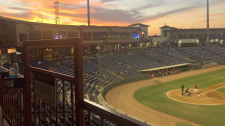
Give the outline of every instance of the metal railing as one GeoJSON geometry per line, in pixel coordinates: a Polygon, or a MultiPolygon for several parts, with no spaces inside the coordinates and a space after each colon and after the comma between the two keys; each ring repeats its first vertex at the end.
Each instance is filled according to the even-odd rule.
{"type": "Polygon", "coordinates": [[[99,123],[101,126],[108,125],[127,126],[146,126],[148,125],[144,123],[136,120],[132,118],[117,112],[108,108],[102,106],[91,101],[85,99],[82,106],[85,111],[87,111],[87,122],[88,126],[91,126],[91,120],[92,114],[96,115],[100,117],[100,121],[99,123]]]}
{"type": "MultiPolygon", "coordinates": [[[[24,76],[25,82],[23,88],[17,91],[14,89],[11,91],[7,90],[3,92],[17,92],[12,96],[13,105],[5,105],[4,109],[7,116],[11,114],[16,116],[7,117],[5,115],[5,119],[12,119],[6,121],[12,126],[17,125],[23,125],[27,126],[36,125],[40,126],[45,125],[50,125],[48,126],[56,125],[69,126],[67,125],[76,126],[81,126],[85,125],[90,126],[99,125],[103,126],[106,125],[115,126],[113,125],[122,126],[126,125],[133,126],[143,126],[148,124],[146,124],[119,113],[87,100],[84,100],[83,85],[83,60],[82,41],[79,39],[68,39],[64,40],[48,40],[34,41],[24,42],[24,64],[25,72],[24,76]],[[37,48],[56,47],[60,47],[63,46],[69,46],[74,48],[74,77],[48,70],[35,67],[29,65],[29,49],[37,48]],[[20,98],[17,96],[23,96],[23,97],[20,101],[24,101],[22,102],[14,101],[14,99],[20,98]],[[18,108],[17,115],[12,112],[18,108]],[[16,95],[20,92],[25,95],[16,95]]],[[[9,102],[8,95],[4,96],[1,92],[1,96],[5,97],[3,101],[9,102]]],[[[0,87],[1,89],[5,82],[2,82],[0,87]]]]}
{"type": "MultiPolygon", "coordinates": [[[[11,126],[23,126],[24,122],[23,111],[24,113],[23,104],[23,88],[19,87],[15,87],[14,84],[19,79],[2,78],[1,76],[0,83],[0,104],[2,108],[3,119],[11,126]]],[[[8,69],[2,68],[5,71],[3,72],[8,72],[8,69]]],[[[20,77],[22,77],[21,75],[20,77]]]]}

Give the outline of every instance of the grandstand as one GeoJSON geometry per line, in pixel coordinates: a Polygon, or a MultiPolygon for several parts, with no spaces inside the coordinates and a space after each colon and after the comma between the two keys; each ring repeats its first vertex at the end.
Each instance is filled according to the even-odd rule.
{"type": "MultiPolygon", "coordinates": [[[[34,67],[36,71],[43,71],[51,75],[56,75],[55,80],[57,84],[56,88],[57,100],[57,114],[59,111],[59,115],[50,112],[46,115],[50,117],[52,113],[55,118],[48,118],[47,122],[45,118],[40,116],[42,114],[46,112],[46,105],[38,101],[34,101],[33,105],[37,108],[38,112],[33,108],[32,113],[39,113],[39,120],[35,116],[31,123],[35,124],[52,124],[50,123],[61,125],[73,125],[74,117],[72,117],[74,107],[72,102],[75,96],[73,87],[71,77],[74,77],[77,69],[82,69],[82,94],[89,100],[101,104],[102,100],[97,96],[102,95],[102,90],[107,86],[124,80],[135,79],[143,76],[149,79],[153,79],[150,75],[154,73],[156,77],[165,76],[170,74],[174,74],[188,70],[221,64],[225,64],[225,48],[221,46],[206,46],[196,45],[193,47],[179,47],[156,46],[152,47],[148,46],[150,42],[146,36],[147,31],[141,31],[140,28],[130,26],[126,27],[109,26],[105,27],[101,27],[93,26],[88,28],[85,26],[66,26],[32,23],[4,18],[0,16],[0,24],[2,26],[8,22],[13,22],[10,25],[18,31],[12,38],[5,36],[1,38],[2,44],[11,43],[3,48],[0,48],[6,58],[2,58],[4,62],[4,67],[9,69],[13,58],[17,58],[21,75],[27,75],[24,71],[24,61],[21,60],[23,56],[12,54],[6,54],[8,48],[12,48],[12,45],[16,45],[16,49],[26,55],[25,50],[22,50],[22,45],[24,40],[29,40],[54,39],[56,34],[61,34],[65,38],[70,38],[68,39],[61,39],[67,41],[75,37],[79,37],[83,38],[83,54],[84,58],[79,62],[82,62],[82,68],[76,67],[75,69],[75,60],[73,56],[75,49],[70,47],[62,49],[56,48],[52,48],[35,49],[30,51],[31,55],[28,62],[30,67],[34,67]],[[145,33],[142,38],[136,38],[140,34],[145,33]],[[26,26],[26,30],[22,28],[26,26]]],[[[90,112],[90,107],[89,110],[85,111],[85,119],[91,121],[92,125],[114,125],[113,123],[95,114],[90,112]]],[[[35,72],[33,72],[29,81],[33,84],[31,88],[34,91],[34,84],[35,72]]],[[[0,29],[0,36],[6,32],[2,29],[0,29]]],[[[89,103],[95,105],[96,109],[101,108],[96,104],[91,102],[89,103]]],[[[149,26],[139,24],[140,26],[147,27],[149,26]]],[[[64,43],[62,44],[58,47],[68,43],[64,43]]],[[[36,97],[35,96],[33,92],[32,97],[36,97]]],[[[88,105],[89,102],[84,101],[88,105]]],[[[105,112],[101,109],[103,113],[105,112]]]]}
{"type": "MultiPolygon", "coordinates": [[[[101,89],[103,89],[108,85],[122,80],[134,78],[141,76],[146,76],[153,71],[156,76],[164,76],[177,73],[182,72],[186,70],[194,69],[195,63],[200,62],[202,67],[206,60],[214,61],[218,64],[225,64],[225,59],[224,55],[225,49],[224,47],[214,46],[204,47],[206,46],[199,46],[197,47],[185,47],[179,48],[175,47],[171,48],[162,48],[164,47],[156,48],[141,49],[130,51],[129,50],[125,53],[120,53],[114,52],[114,54],[106,53],[103,55],[96,56],[96,55],[84,55],[83,64],[84,75],[83,76],[84,93],[84,97],[101,105],[103,99],[98,99],[98,95],[101,95],[101,89]],[[165,70],[165,74],[161,72],[165,70]]],[[[31,58],[29,64],[31,66],[43,69],[48,70],[68,76],[74,76],[74,58],[70,56],[67,56],[66,59],[45,58],[41,60],[36,60],[39,58],[31,58]]],[[[64,82],[57,78],[57,93],[59,102],[58,105],[59,112],[63,112],[63,107],[69,114],[71,111],[71,103],[69,102],[71,99],[70,95],[71,93],[71,86],[70,82],[66,81],[64,82]],[[67,101],[64,108],[62,97],[63,97],[63,93],[61,89],[65,90],[65,97],[67,101]]],[[[100,118],[97,116],[92,116],[93,122],[91,122],[95,125],[100,125],[100,118]]],[[[66,121],[66,125],[71,125],[71,116],[68,115],[65,119],[66,121]]],[[[23,67],[23,63],[19,63],[20,70],[20,74],[24,75],[23,67]]],[[[43,112],[45,107],[43,105],[40,107],[40,111],[43,112]]],[[[9,64],[5,64],[5,68],[9,68],[11,66],[9,64]]],[[[64,120],[62,115],[59,115],[59,120],[64,120]]],[[[109,122],[105,122],[105,125],[113,125],[109,122]]],[[[53,118],[53,122],[57,122],[55,118],[53,118]]]]}
{"type": "MultiPolygon", "coordinates": [[[[225,52],[225,48],[216,46],[204,47],[206,46],[200,46],[198,47],[169,48],[144,49],[130,52],[128,53],[130,54],[110,55],[110,54],[102,56],[97,57],[93,56],[86,56],[83,61],[84,65],[84,93],[87,97],[91,93],[91,100],[98,102],[97,97],[99,93],[100,88],[104,88],[106,85],[125,79],[130,78],[134,78],[150,71],[150,72],[154,71],[158,74],[162,70],[170,69],[171,70],[174,68],[179,68],[181,73],[183,67],[184,69],[187,65],[191,68],[190,64],[193,64],[197,62],[202,62],[205,60],[211,60],[216,62],[219,64],[225,64],[225,58],[222,54],[225,52]],[[171,65],[173,67],[167,67],[171,65]]],[[[43,61],[40,65],[37,60],[31,61],[29,65],[49,70],[49,68],[55,67],[55,72],[56,72],[72,76],[74,75],[73,68],[74,64],[73,63],[73,59],[70,59],[66,61],[57,61],[59,62],[51,61],[43,61]]],[[[20,73],[23,74],[22,70],[20,73]]]]}

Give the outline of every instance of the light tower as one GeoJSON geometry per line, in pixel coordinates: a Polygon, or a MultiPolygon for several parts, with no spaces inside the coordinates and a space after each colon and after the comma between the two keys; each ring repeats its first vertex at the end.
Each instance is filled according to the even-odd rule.
{"type": "Polygon", "coordinates": [[[55,0],[54,4],[55,10],[55,23],[58,24],[59,24],[59,18],[60,20],[59,13],[59,3],[61,3],[57,0],[55,0]]]}
{"type": "Polygon", "coordinates": [[[87,0],[87,12],[88,22],[88,26],[90,26],[90,13],[89,4],[89,0],[87,0]]]}
{"type": "Polygon", "coordinates": [[[207,31],[206,44],[208,47],[209,43],[209,0],[207,0],[207,31]]]}

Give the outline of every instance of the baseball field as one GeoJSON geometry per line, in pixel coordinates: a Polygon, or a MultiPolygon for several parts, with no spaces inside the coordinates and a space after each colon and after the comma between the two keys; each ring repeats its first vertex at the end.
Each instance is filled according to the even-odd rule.
{"type": "Polygon", "coordinates": [[[143,121],[146,121],[152,125],[163,126],[193,126],[197,125],[212,126],[225,126],[225,66],[217,66],[215,67],[207,68],[203,69],[190,71],[173,75],[163,77],[159,79],[161,83],[156,83],[152,80],[146,80],[125,84],[114,88],[107,93],[105,97],[108,103],[112,105],[116,110],[127,114],[143,121]],[[183,83],[185,88],[190,88],[191,96],[181,95],[181,90],[180,88],[183,83]],[[198,85],[199,93],[194,93],[193,90],[195,82],[198,85]]]}

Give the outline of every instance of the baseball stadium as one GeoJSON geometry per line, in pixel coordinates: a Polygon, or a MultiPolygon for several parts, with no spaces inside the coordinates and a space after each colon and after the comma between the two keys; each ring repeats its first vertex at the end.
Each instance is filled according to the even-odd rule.
{"type": "Polygon", "coordinates": [[[144,120],[148,122],[152,125],[185,126],[194,126],[200,125],[209,126],[216,125],[220,126],[224,125],[223,119],[224,115],[223,111],[224,107],[224,85],[224,79],[225,66],[222,65],[209,68],[188,71],[174,75],[166,76],[158,78],[160,83],[155,82],[152,80],[146,80],[129,83],[116,87],[111,90],[107,93],[105,97],[108,103],[112,105],[115,109],[144,120]],[[181,88],[182,83],[185,87],[190,88],[191,96],[181,95],[181,88]],[[197,83],[199,88],[199,93],[193,93],[194,84],[197,83]]]}
{"type": "Polygon", "coordinates": [[[211,29],[211,43],[205,44],[205,32],[201,29],[177,29],[173,27],[165,26],[161,27],[162,33],[168,34],[167,38],[163,37],[163,41],[153,42],[154,38],[148,38],[148,25],[137,23],[126,27],[112,26],[81,26],[59,25],[24,21],[2,17],[0,17],[0,76],[0,88],[2,91],[0,94],[0,104],[2,108],[3,121],[5,125],[15,126],[46,125],[73,126],[75,125],[80,126],[84,125],[91,126],[113,126],[117,125],[126,126],[143,126],[147,125],[156,126],[221,126],[225,125],[224,117],[225,103],[225,53],[224,40],[225,29],[221,28],[211,29]],[[177,32],[191,37],[183,40],[177,32]]]}

